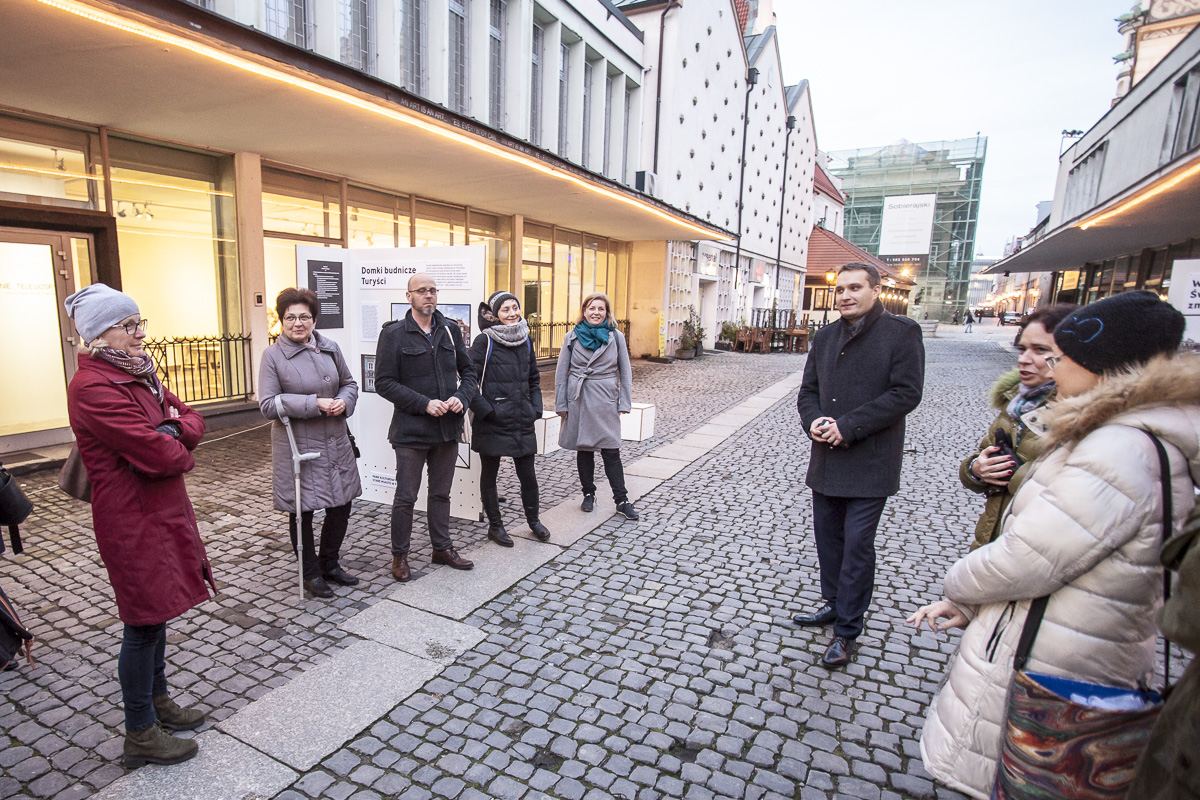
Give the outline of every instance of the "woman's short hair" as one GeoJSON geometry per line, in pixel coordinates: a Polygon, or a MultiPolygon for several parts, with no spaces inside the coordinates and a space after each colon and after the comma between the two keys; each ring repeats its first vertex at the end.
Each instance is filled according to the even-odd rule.
{"type": "Polygon", "coordinates": [[[577,322],[582,322],[584,319],[584,312],[593,301],[599,299],[604,301],[607,312],[606,319],[611,322],[615,322],[612,311],[612,304],[607,294],[600,292],[595,292],[586,296],[583,300],[577,322]]]}
{"type": "Polygon", "coordinates": [[[319,305],[316,294],[312,290],[305,288],[289,287],[280,292],[275,303],[275,309],[280,321],[284,317],[287,309],[296,304],[305,304],[315,320],[318,315],[319,305]]]}
{"type": "Polygon", "coordinates": [[[1040,323],[1047,332],[1052,334],[1057,325],[1079,307],[1077,304],[1060,303],[1045,307],[1031,313],[1021,326],[1018,337],[1030,323],[1040,323]]]}

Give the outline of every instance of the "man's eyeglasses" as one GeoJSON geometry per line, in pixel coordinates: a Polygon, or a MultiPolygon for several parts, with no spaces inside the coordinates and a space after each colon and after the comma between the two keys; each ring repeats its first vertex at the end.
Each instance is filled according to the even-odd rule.
{"type": "Polygon", "coordinates": [[[306,324],[313,320],[313,316],[306,314],[300,315],[288,315],[283,318],[283,321],[289,324],[303,323],[306,324]]]}
{"type": "Polygon", "coordinates": [[[432,296],[438,294],[438,290],[435,286],[434,288],[421,288],[413,290],[409,290],[411,294],[415,294],[423,296],[432,296]]]}
{"type": "Polygon", "coordinates": [[[133,336],[139,331],[146,332],[148,325],[148,320],[143,318],[140,321],[124,323],[120,323],[110,326],[110,329],[123,328],[128,335],[133,336]]]}

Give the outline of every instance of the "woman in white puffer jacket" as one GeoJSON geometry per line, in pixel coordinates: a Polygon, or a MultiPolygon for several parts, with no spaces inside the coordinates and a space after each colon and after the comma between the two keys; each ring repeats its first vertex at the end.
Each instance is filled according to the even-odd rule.
{"type": "Polygon", "coordinates": [[[1051,596],[1026,669],[1131,688],[1154,672],[1155,613],[1162,600],[1162,568],[1158,556],[1163,539],[1160,467],[1156,449],[1144,430],[1160,438],[1169,454],[1175,522],[1180,524],[1196,502],[1195,487],[1200,481],[1200,357],[1172,355],[1183,338],[1183,315],[1147,291],[1116,295],[1078,310],[1055,327],[1055,341],[1064,354],[1053,366],[1060,399],[1052,408],[1046,446],[1011,503],[997,539],[954,563],[943,580],[946,599],[922,608],[908,621],[938,630],[967,626],[946,679],[931,707],[920,744],[926,768],[940,782],[977,798],[989,798],[997,770],[1014,652],[1032,599],[1051,596]]]}

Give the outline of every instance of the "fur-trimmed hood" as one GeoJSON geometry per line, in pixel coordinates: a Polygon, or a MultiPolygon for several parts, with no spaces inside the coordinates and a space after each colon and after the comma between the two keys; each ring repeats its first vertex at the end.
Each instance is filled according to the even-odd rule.
{"type": "Polygon", "coordinates": [[[1015,368],[1002,374],[989,391],[989,400],[992,407],[998,410],[1003,410],[1016,394],[1020,383],[1019,371],[1015,368]]]}
{"type": "Polygon", "coordinates": [[[1047,448],[1080,441],[1103,425],[1117,423],[1145,429],[1172,443],[1189,458],[1193,478],[1200,478],[1200,357],[1188,354],[1160,356],[1144,365],[1122,373],[1105,377],[1095,388],[1085,394],[1051,404],[1047,448]]]}

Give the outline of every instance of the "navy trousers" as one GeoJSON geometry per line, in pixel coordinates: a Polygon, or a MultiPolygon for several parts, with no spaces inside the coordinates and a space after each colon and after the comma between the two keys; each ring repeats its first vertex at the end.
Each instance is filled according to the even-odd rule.
{"type": "Polygon", "coordinates": [[[813,491],[814,530],[820,568],[822,596],[838,613],[834,628],[835,635],[853,639],[861,633],[864,615],[870,604],[873,593],[876,561],[875,535],[887,498],[849,498],[829,496],[813,491]]]}

